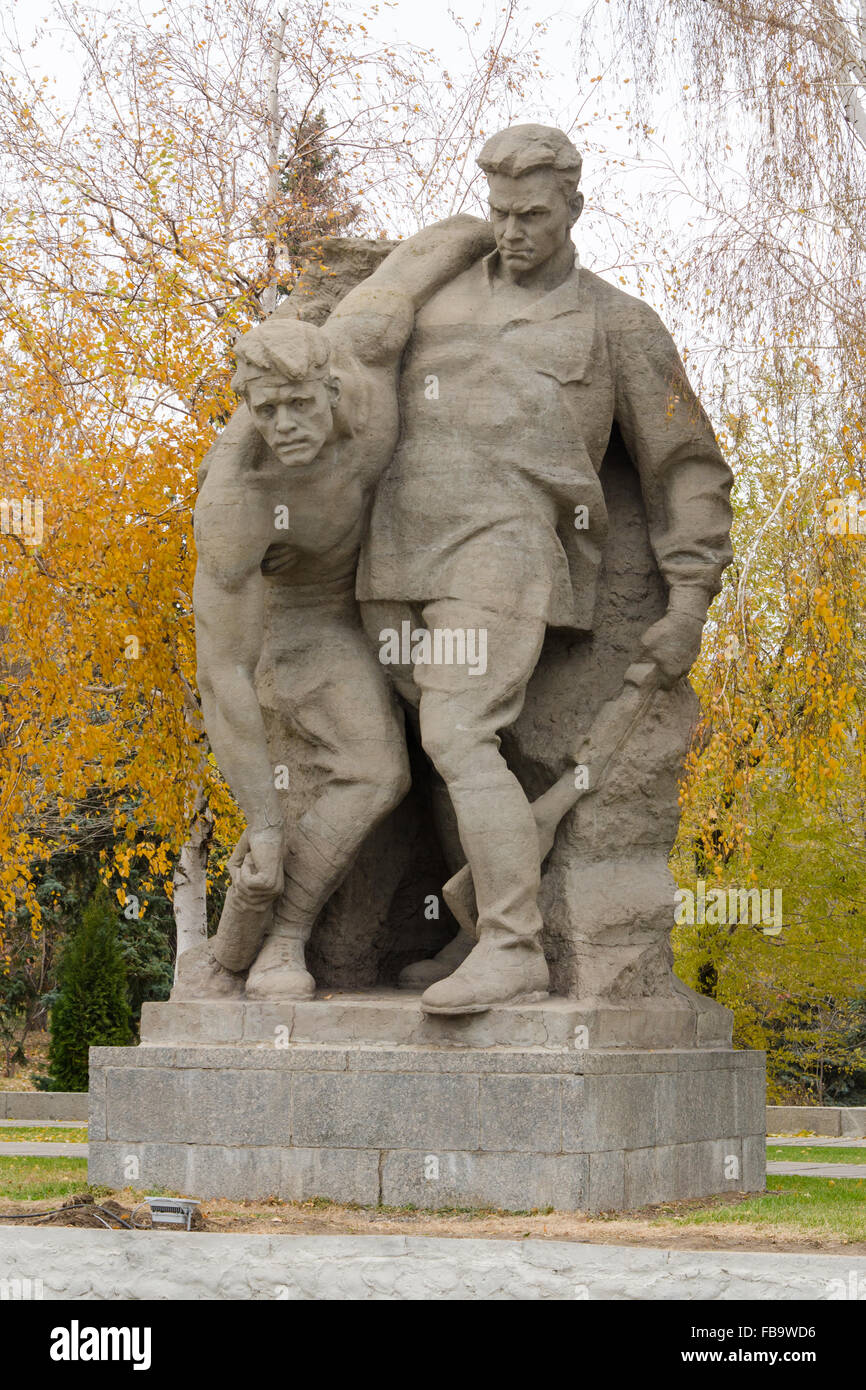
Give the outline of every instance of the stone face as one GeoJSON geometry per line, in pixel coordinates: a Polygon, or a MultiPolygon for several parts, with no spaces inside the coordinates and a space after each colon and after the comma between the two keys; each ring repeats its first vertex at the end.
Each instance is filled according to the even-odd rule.
{"type": "MultiPolygon", "coordinates": [[[[720,1073],[698,1072],[678,1073],[666,1079],[656,1098],[656,1121],[659,1134],[674,1142],[692,1139],[709,1140],[720,1134],[737,1134],[736,1094],[738,1075],[732,1070],[720,1073]]],[[[761,1121],[759,1115],[757,1123],[759,1129],[761,1121]]]]}
{"type": "Polygon", "coordinates": [[[130,1181],[145,1188],[167,1188],[190,1196],[307,1199],[317,1196],[368,1205],[481,1206],[515,1210],[538,1208],[604,1210],[763,1186],[763,1117],[759,1107],[737,1105],[739,1083],[756,1092],[763,1083],[763,1054],[725,1050],[599,1051],[558,1048],[454,1048],[381,1044],[344,1047],[300,1043],[284,1049],[246,1045],[91,1049],[93,1111],[89,1180],[116,1187],[130,1181]]]}
{"type": "MultiPolygon", "coordinates": [[[[642,1149],[659,1142],[657,1115],[659,1082],[653,1073],[634,1075],[584,1076],[580,1111],[570,1111],[569,1120],[564,1117],[564,1141],[571,1150],[582,1147],[589,1151],[614,1149],[642,1149]]],[[[681,1074],[675,1073],[676,1084],[681,1082],[681,1074]]]]}
{"type": "Polygon", "coordinates": [[[230,1069],[230,1065],[217,1070],[200,1070],[196,1068],[108,1069],[106,1080],[106,1133],[108,1140],[121,1139],[142,1143],[164,1141],[183,1135],[188,1144],[263,1145],[276,1135],[289,1134],[291,1110],[291,1076],[279,1071],[257,1072],[254,1087],[250,1083],[250,1073],[230,1069]]]}
{"type": "Polygon", "coordinates": [[[481,1079],[479,1104],[480,1120],[480,1148],[488,1150],[511,1150],[531,1152],[557,1152],[562,1148],[561,1085],[559,1078],[494,1076],[486,1076],[481,1079]]]}
{"type": "Polygon", "coordinates": [[[803,1106],[767,1106],[766,1111],[767,1132],[786,1134],[810,1133],[826,1137],[854,1136],[858,1135],[866,1137],[866,1108],[803,1106]]]}
{"type": "Polygon", "coordinates": [[[449,1149],[479,1148],[479,1079],[473,1076],[426,1073],[417,1076],[408,1071],[396,1074],[302,1075],[295,1077],[293,1095],[293,1139],[302,1146],[335,1147],[415,1148],[424,1144],[426,1135],[436,1135],[439,1146],[449,1149]]]}
{"type": "Polygon", "coordinates": [[[588,1157],[588,1186],[587,1207],[593,1211],[603,1211],[608,1209],[621,1210],[625,1205],[625,1153],[619,1149],[590,1153],[588,1157]]]}
{"type": "Polygon", "coordinates": [[[106,1133],[106,1073],[103,1068],[93,1067],[89,1072],[89,1097],[88,1140],[103,1141],[107,1138],[106,1133]]]}
{"type": "Polygon", "coordinates": [[[866,1107],[840,1108],[840,1132],[843,1137],[866,1137],[866,1107]]]}
{"type": "Polygon", "coordinates": [[[742,1141],[743,1149],[743,1159],[742,1182],[744,1190],[751,1191],[758,1191],[763,1190],[766,1180],[766,1142],[764,1136],[760,1134],[745,1134],[742,1141]]]}
{"type": "MultiPolygon", "coordinates": [[[[88,1166],[88,1182],[118,1189],[131,1184],[145,1191],[165,1189],[178,1195],[197,1196],[192,1184],[192,1163],[194,1150],[191,1145],[180,1143],[148,1143],[125,1139],[121,1141],[108,1140],[89,1143],[88,1166]]],[[[230,1167],[220,1175],[220,1187],[230,1184],[230,1167]]],[[[263,1167],[261,1177],[266,1184],[268,1175],[263,1167]]]]}
{"type": "Polygon", "coordinates": [[[582,1210],[587,1204],[587,1156],[538,1153],[438,1152],[419,1150],[415,1152],[401,1151],[385,1155],[382,1171],[382,1205],[410,1205],[431,1209],[452,1207],[495,1207],[502,1210],[528,1210],[549,1207],[559,1210],[582,1210]]]}
{"type": "Polygon", "coordinates": [[[751,1133],[759,1131],[765,1124],[765,1110],[766,1088],[763,1078],[754,1071],[743,1070],[736,1074],[735,1089],[736,1127],[737,1133],[751,1133]]]}

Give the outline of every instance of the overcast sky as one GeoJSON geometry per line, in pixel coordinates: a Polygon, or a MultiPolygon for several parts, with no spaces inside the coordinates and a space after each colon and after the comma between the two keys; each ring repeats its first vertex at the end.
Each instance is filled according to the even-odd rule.
{"type": "MultiPolygon", "coordinates": [[[[682,166],[680,120],[673,93],[654,102],[655,149],[630,147],[623,110],[634,105],[634,81],[621,53],[615,50],[605,29],[610,12],[606,5],[591,6],[591,0],[568,0],[558,12],[549,0],[522,0],[518,21],[521,33],[533,33],[544,75],[517,114],[520,120],[537,120],[570,131],[584,154],[583,186],[588,206],[574,234],[583,263],[635,291],[639,279],[635,229],[659,214],[661,188],[668,187],[682,166]],[[596,34],[598,55],[585,67],[579,53],[579,29],[589,10],[597,16],[596,34]]],[[[471,25],[480,20],[476,49],[480,52],[503,10],[501,0],[470,0],[450,6],[447,0],[399,0],[373,7],[350,1],[346,9],[374,36],[433,49],[440,64],[456,71],[471,65],[464,34],[454,21],[452,10],[471,25]]],[[[46,74],[61,101],[73,102],[81,76],[80,52],[62,32],[44,0],[1,0],[4,27],[14,24],[25,47],[27,67],[46,74]]],[[[120,7],[116,0],[99,0],[91,7],[104,13],[108,31],[120,7]]],[[[666,311],[659,285],[648,294],[658,309],[666,311]]],[[[696,211],[685,201],[679,211],[684,227],[696,211]]],[[[153,0],[140,0],[140,11],[150,15],[160,8],[153,0]]]]}
{"type": "MultiPolygon", "coordinates": [[[[567,0],[567,7],[558,11],[546,0],[523,0],[518,16],[521,32],[534,31],[544,76],[534,99],[530,96],[520,113],[520,119],[541,121],[573,132],[585,155],[584,180],[588,211],[581,229],[585,259],[612,267],[621,260],[617,248],[606,244],[612,230],[591,216],[594,190],[604,187],[604,199],[619,215],[640,192],[650,190],[658,175],[646,158],[635,164],[621,125],[620,112],[631,103],[632,74],[605,44],[604,29],[597,29],[603,50],[597,73],[583,70],[578,51],[578,29],[590,6],[590,0],[567,0]],[[594,146],[601,141],[606,148],[603,158],[594,146]],[[625,160],[625,167],[612,165],[613,158],[625,160]],[[533,30],[536,22],[544,24],[544,31],[533,30]],[[617,168],[611,184],[610,168],[617,168]],[[602,81],[589,81],[602,73],[602,81]]],[[[465,6],[442,0],[396,0],[374,8],[350,0],[348,10],[365,23],[372,34],[433,49],[442,65],[458,70],[469,63],[464,35],[451,18],[454,12],[470,23],[480,18],[479,36],[489,35],[503,6],[495,0],[469,0],[465,6]]],[[[71,102],[77,90],[81,73],[80,54],[52,18],[49,5],[31,0],[4,0],[5,27],[12,21],[26,46],[28,66],[47,74],[58,96],[71,102]]],[[[677,164],[677,119],[663,101],[657,111],[660,141],[672,163],[677,164]]],[[[111,0],[102,0],[92,8],[104,10],[108,30],[119,7],[111,0]]],[[[149,0],[142,0],[141,9],[149,14],[160,7],[149,0]]]]}

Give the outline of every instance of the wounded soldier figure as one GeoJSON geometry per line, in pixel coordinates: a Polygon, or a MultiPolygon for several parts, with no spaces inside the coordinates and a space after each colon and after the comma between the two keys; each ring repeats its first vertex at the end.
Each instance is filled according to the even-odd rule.
{"type": "Polygon", "coordinates": [[[206,728],[217,761],[246,819],[246,829],[231,859],[232,881],[216,936],[182,955],[173,1000],[223,997],[244,991],[251,1000],[311,998],[316,985],[306,966],[305,948],[317,915],[346,875],[366,837],[405,796],[410,783],[402,713],[360,621],[355,595],[356,566],[375,484],[394,453],[399,429],[397,374],[417,308],[493,245],[489,225],[471,217],[455,217],[402,242],[372,275],[343,299],[322,329],[279,314],[251,330],[236,345],[237,371],[232,383],[245,400],[210,453],[195,513],[197,564],[194,592],[199,685],[206,728]],[[269,699],[304,742],[310,765],[323,775],[316,799],[293,824],[285,825],[255,682],[257,667],[268,671],[269,699]]]}

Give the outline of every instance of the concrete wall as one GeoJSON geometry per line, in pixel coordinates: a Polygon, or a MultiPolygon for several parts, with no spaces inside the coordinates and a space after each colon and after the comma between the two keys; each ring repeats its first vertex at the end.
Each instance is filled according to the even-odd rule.
{"type": "Polygon", "coordinates": [[[827,1137],[866,1137],[866,1107],[768,1106],[766,1110],[766,1124],[768,1134],[798,1134],[804,1131],[827,1137]]]}
{"type": "Polygon", "coordinates": [[[88,1231],[59,1228],[6,1227],[0,1239],[0,1280],[29,1280],[45,1299],[166,1300],[503,1300],[835,1300],[866,1297],[866,1257],[738,1252],[697,1252],[536,1240],[519,1241],[393,1236],[287,1236],[193,1233],[88,1231]]]}
{"type": "Polygon", "coordinates": [[[20,1120],[24,1122],[42,1123],[60,1120],[80,1120],[86,1124],[88,1119],[89,1096],[87,1092],[21,1092],[0,1090],[0,1119],[20,1120]]]}

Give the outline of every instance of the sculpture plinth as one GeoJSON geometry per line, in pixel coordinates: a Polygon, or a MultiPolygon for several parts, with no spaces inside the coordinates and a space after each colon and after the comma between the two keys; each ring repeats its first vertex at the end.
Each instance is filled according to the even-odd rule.
{"type": "Polygon", "coordinates": [[[329,991],[310,1001],[265,1002],[238,1000],[143,1005],[141,1035],[143,1045],[191,1046],[235,1044],[284,1047],[301,1044],[420,1045],[439,1047],[541,1046],[580,1049],[636,1048],[650,1049],[731,1047],[732,1014],[728,1010],[683,988],[682,992],[617,1006],[604,1001],[552,997],[543,1003],[497,1006],[481,1014],[448,1017],[423,1014],[417,994],[404,990],[329,991]]]}
{"type": "MultiPolygon", "coordinates": [[[[199,1197],[311,1199],[317,1197],[366,1205],[599,1211],[764,1187],[764,1054],[711,1045],[659,1048],[584,1046],[593,1016],[575,1001],[496,1008],[481,1016],[449,1020],[423,1017],[416,1000],[385,991],[282,1006],[246,1003],[145,1006],[141,1047],[92,1049],[89,1180],[113,1187],[129,1182],[129,1158],[137,1159],[136,1186],[189,1192],[199,1197]]],[[[660,1032],[660,1019],[644,1016],[644,1028],[660,1032]]]]}

